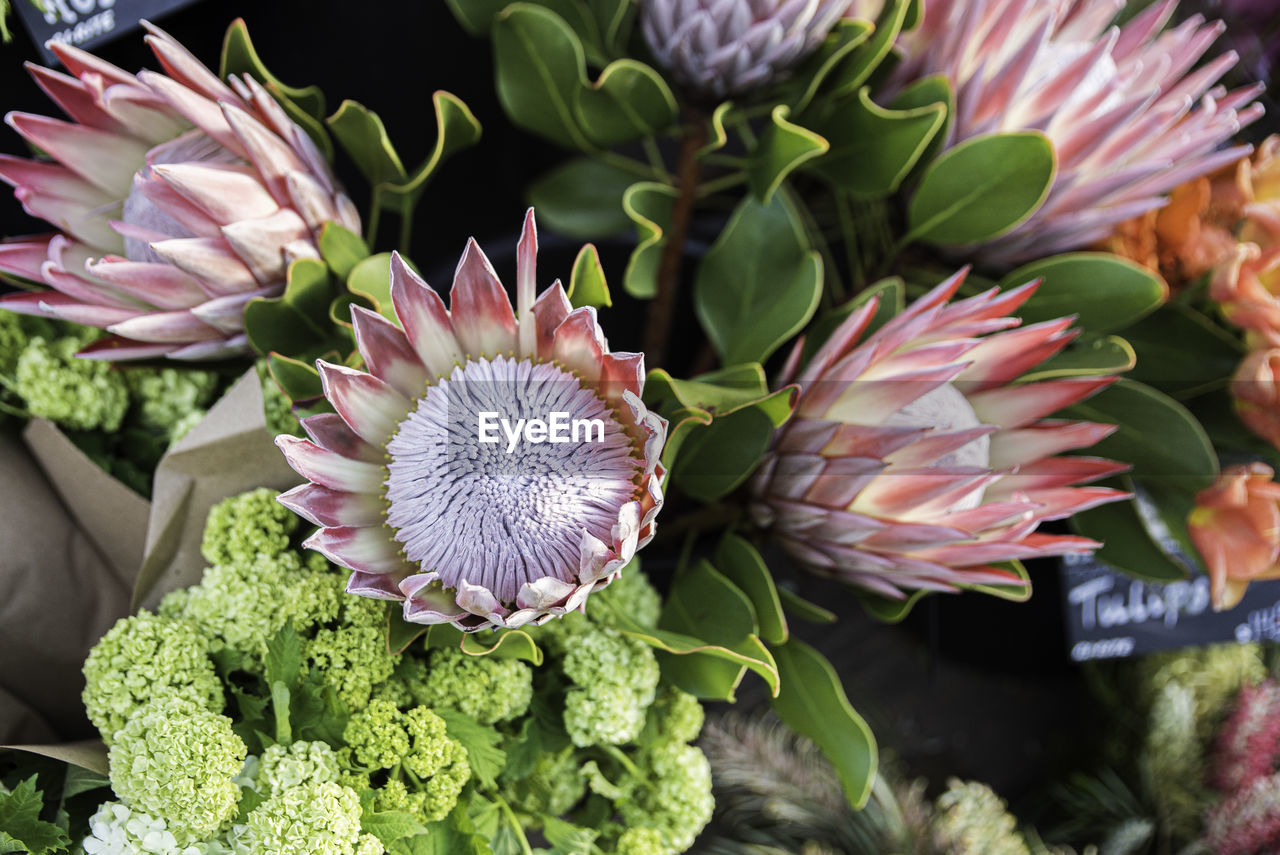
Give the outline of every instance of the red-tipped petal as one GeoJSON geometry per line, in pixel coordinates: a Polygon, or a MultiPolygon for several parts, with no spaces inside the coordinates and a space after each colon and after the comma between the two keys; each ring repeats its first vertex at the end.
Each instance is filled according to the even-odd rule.
{"type": "Polygon", "coordinates": [[[294,488],[278,496],[277,501],[317,526],[373,526],[381,523],[385,514],[383,499],[379,496],[333,490],[316,484],[307,483],[294,488]]]}
{"type": "Polygon", "coordinates": [[[363,440],[381,449],[395,432],[399,423],[412,408],[412,403],[389,385],[371,375],[345,367],[317,361],[325,396],[343,419],[363,440]]]}
{"type": "Polygon", "coordinates": [[[455,365],[466,360],[455,334],[452,322],[440,296],[411,270],[398,253],[393,252],[391,262],[391,296],[396,315],[404,329],[409,341],[425,367],[435,376],[447,376],[455,365]]]}
{"type": "Polygon", "coordinates": [[[223,226],[221,232],[232,249],[259,282],[266,283],[284,281],[288,261],[284,248],[296,241],[305,243],[310,241],[311,235],[306,223],[292,209],[280,209],[274,214],[263,218],[242,220],[223,226]]]}
{"type": "Polygon", "coordinates": [[[1115,382],[1115,377],[1070,378],[998,388],[966,396],[982,423],[998,425],[1003,428],[1020,428],[1086,398],[1115,382]]]}
{"type": "Polygon", "coordinates": [[[123,337],[145,342],[183,344],[187,343],[223,339],[222,331],[204,322],[189,311],[155,312],[141,315],[107,326],[108,331],[123,337]]]}
{"type": "Polygon", "coordinates": [[[290,466],[299,474],[311,481],[334,490],[375,495],[381,495],[385,468],[380,465],[354,460],[323,448],[310,441],[287,435],[276,436],[275,442],[284,454],[290,466]]]}
{"type": "Polygon", "coordinates": [[[223,296],[257,290],[261,285],[251,271],[222,238],[176,238],[152,243],[150,247],[158,256],[198,279],[210,296],[223,296]]]}
{"type": "Polygon", "coordinates": [[[322,447],[352,459],[381,464],[385,462],[386,455],[382,448],[370,445],[358,436],[337,413],[323,413],[301,419],[301,425],[314,442],[322,447]]]}
{"type": "Polygon", "coordinates": [[[250,220],[267,217],[275,213],[280,207],[262,185],[253,171],[245,167],[220,164],[178,163],[174,164],[154,164],[152,169],[166,184],[204,212],[216,224],[225,225],[241,220],[250,220]]]}
{"type": "Polygon", "coordinates": [[[126,293],[161,309],[180,309],[192,307],[206,300],[207,296],[196,280],[172,265],[129,261],[118,258],[111,258],[87,264],[87,271],[94,276],[113,284],[126,293]]]}
{"type": "Polygon", "coordinates": [[[147,145],[137,140],[92,128],[31,114],[12,112],[6,116],[6,122],[27,140],[59,161],[86,180],[115,198],[124,199],[131,189],[133,175],[145,162],[147,145]]]}
{"type": "Polygon", "coordinates": [[[537,322],[532,310],[535,301],[536,287],[536,259],[538,246],[534,208],[529,208],[526,214],[520,239],[517,245],[517,296],[518,336],[519,340],[518,357],[537,357],[537,322]]]}
{"type": "Polygon", "coordinates": [[[592,307],[582,307],[573,310],[555,331],[554,358],[556,362],[575,373],[585,383],[596,383],[600,378],[603,358],[608,349],[596,320],[596,313],[592,307]]]}
{"type": "Polygon", "coordinates": [[[380,525],[368,527],[342,527],[322,528],[304,541],[303,546],[319,552],[335,564],[345,568],[374,574],[395,573],[402,570],[405,566],[398,543],[394,541],[389,530],[380,525]]]}
{"type": "Polygon", "coordinates": [[[423,395],[431,375],[424,366],[402,330],[380,315],[359,306],[352,306],[352,320],[357,346],[364,358],[366,366],[372,375],[387,383],[411,401],[423,395]]]}
{"type": "Polygon", "coordinates": [[[515,352],[517,341],[516,321],[508,298],[490,262],[474,239],[470,239],[456,270],[450,297],[450,314],[457,339],[467,357],[493,356],[515,352]]]}

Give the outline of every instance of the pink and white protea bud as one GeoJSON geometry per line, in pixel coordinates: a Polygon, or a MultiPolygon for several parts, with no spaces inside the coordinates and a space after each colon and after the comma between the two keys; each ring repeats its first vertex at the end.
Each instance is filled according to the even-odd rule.
{"type": "Polygon", "coordinates": [[[1280,450],[1280,348],[1268,348],[1250,353],[1241,363],[1231,381],[1231,391],[1237,416],[1254,433],[1280,450]]]}
{"type": "Polygon", "coordinates": [[[164,356],[188,360],[218,358],[247,351],[242,309],[254,297],[280,295],[291,259],[318,256],[316,241],[321,227],[331,220],[358,231],[360,219],[313,142],[259,83],[247,75],[224,82],[163,31],[149,25],[147,40],[167,73],[141,71],[136,77],[79,49],[56,42],[50,46],[70,74],[32,65],[34,81],[68,114],[69,121],[13,111],[5,121],[50,159],[32,160],[0,155],[0,178],[11,184],[28,213],[51,222],[60,232],[0,243],[0,271],[51,288],[0,298],[0,309],[59,318],[110,331],[81,355],[117,360],[164,356]]]}
{"type": "Polygon", "coordinates": [[[592,307],[572,308],[559,281],[535,298],[536,233],[531,209],[517,251],[516,314],[490,263],[474,240],[469,242],[454,277],[449,306],[396,255],[391,261],[391,298],[400,326],[357,306],[353,310],[354,331],[368,373],[318,361],[326,398],[338,412],[303,419],[310,441],[282,435],[276,440],[292,467],[310,482],[281,495],[279,501],[322,528],[304,544],[352,571],[347,590],[356,595],[402,601],[405,621],[423,624],[450,623],[464,631],[539,623],[582,607],[591,591],[609,584],[655,533],[655,518],[663,505],[661,452],[667,423],[642,405],[643,354],[610,353],[592,307]]]}
{"type": "Polygon", "coordinates": [[[949,130],[948,145],[989,133],[1039,130],[1052,142],[1058,161],[1054,183],[1043,206],[1010,233],[984,244],[975,253],[993,263],[1008,264],[1090,245],[1106,237],[1119,223],[1164,205],[1166,193],[1189,179],[1215,171],[1248,153],[1248,146],[1218,147],[1263,113],[1261,105],[1252,102],[1266,86],[1260,83],[1230,92],[1214,83],[1239,59],[1232,51],[1196,66],[1223,29],[1221,22],[1207,24],[1197,15],[1166,31],[1177,0],[1156,2],[1120,28],[1111,25],[1125,0],[928,0],[920,26],[898,39],[904,59],[893,75],[891,89],[933,74],[945,74],[955,90],[956,107],[949,130]]]}
{"type": "Polygon", "coordinates": [[[851,0],[641,0],[641,22],[646,41],[659,65],[695,97],[718,100],[755,90],[782,78],[790,69],[816,49],[850,5],[851,0]]]}
{"type": "Polygon", "coordinates": [[[1024,585],[1024,581],[999,562],[1084,552],[1100,545],[1081,537],[1036,532],[1041,521],[1059,519],[1126,495],[1112,488],[1075,486],[1123,471],[1126,465],[1097,457],[1056,455],[1089,447],[1115,430],[1113,425],[1046,418],[1111,384],[1113,377],[1067,378],[1018,383],[1012,382],[1066,346],[1076,335],[1067,318],[1021,327],[1011,314],[1035,292],[1036,282],[1000,294],[998,288],[949,304],[964,278],[964,271],[950,278],[859,343],[877,307],[873,299],[848,318],[797,375],[798,346],[783,375],[801,388],[797,412],[775,435],[771,450],[754,479],[754,515],[802,565],[870,592],[901,601],[912,590],[956,591],[974,585],[1024,585]]]}

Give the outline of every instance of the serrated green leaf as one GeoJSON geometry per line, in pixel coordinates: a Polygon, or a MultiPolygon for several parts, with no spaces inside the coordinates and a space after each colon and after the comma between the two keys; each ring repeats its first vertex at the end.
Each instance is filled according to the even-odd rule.
{"type": "Polygon", "coordinates": [[[361,236],[351,231],[338,223],[332,221],[324,223],[318,242],[321,255],[330,268],[339,279],[345,280],[357,263],[370,255],[370,248],[361,236]]]}
{"type": "Polygon", "coordinates": [[[548,843],[552,844],[554,855],[591,855],[595,850],[593,844],[600,832],[577,826],[557,817],[548,815],[545,820],[543,831],[548,843]]]}
{"type": "Polygon", "coordinates": [[[43,804],[42,794],[36,787],[37,776],[33,775],[18,784],[10,793],[0,793],[0,845],[22,846],[1,851],[28,852],[32,855],[47,855],[70,845],[71,841],[62,829],[55,824],[43,821],[39,817],[43,804]]]}
{"type": "Polygon", "coordinates": [[[467,748],[469,765],[482,787],[493,787],[506,762],[506,754],[499,746],[502,741],[501,735],[492,727],[481,725],[470,717],[455,710],[441,708],[434,711],[446,723],[448,735],[467,748]]]}
{"type": "Polygon", "coordinates": [[[393,323],[399,324],[390,297],[390,253],[380,253],[361,260],[351,271],[347,281],[347,288],[351,293],[368,301],[379,313],[393,323]]]}
{"type": "Polygon", "coordinates": [[[567,297],[575,308],[584,306],[607,307],[612,305],[611,296],[595,245],[587,244],[581,248],[576,258],[572,269],[567,297]]]}
{"type": "Polygon", "coordinates": [[[672,208],[678,192],[668,185],[652,182],[638,182],[627,189],[623,197],[623,210],[636,227],[637,245],[630,257],[624,276],[624,289],[632,296],[643,299],[651,299],[657,292],[656,276],[665,242],[665,230],[670,222],[672,208]]]}
{"type": "Polygon", "coordinates": [[[874,736],[863,718],[853,709],[831,664],[815,649],[794,638],[775,649],[783,690],[770,701],[779,718],[796,732],[814,741],[836,770],[849,803],[856,809],[866,805],[876,773],[878,752],[874,736]]]}
{"type": "Polygon", "coordinates": [[[762,204],[768,204],[787,176],[804,164],[827,153],[830,148],[829,142],[821,134],[787,120],[791,110],[786,105],[777,105],[771,113],[769,123],[764,129],[748,161],[747,173],[751,190],[762,204]]]}
{"type": "Polygon", "coordinates": [[[1007,233],[1030,217],[1042,204],[1052,186],[1057,167],[1053,147],[1045,136],[1037,131],[977,136],[952,148],[933,161],[925,171],[908,207],[908,234],[905,240],[919,240],[939,244],[961,244],[985,241],[1007,233]]]}
{"type": "Polygon", "coordinates": [[[744,199],[699,267],[694,286],[695,310],[704,329],[725,363],[763,362],[811,319],[821,295],[823,268],[820,256],[809,248],[798,214],[787,195],[779,192],[767,206],[750,197],[744,199]]]}
{"type": "Polygon", "coordinates": [[[752,544],[740,536],[730,533],[721,540],[715,559],[715,568],[743,592],[753,604],[759,627],[758,632],[762,639],[771,645],[784,644],[790,636],[779,595],[768,567],[760,554],[752,544]]]}
{"type": "Polygon", "coordinates": [[[1040,279],[1039,287],[1018,311],[1024,325],[1074,314],[1078,316],[1077,325],[1091,333],[1103,333],[1122,329],[1155,310],[1167,298],[1167,287],[1160,277],[1134,262],[1107,253],[1081,252],[1055,256],[1030,263],[1008,274],[1000,283],[1001,289],[1010,289],[1040,279]]]}
{"type": "Polygon", "coordinates": [[[543,175],[532,184],[529,191],[530,203],[536,209],[539,222],[558,232],[577,239],[592,239],[618,234],[628,229],[632,222],[623,207],[623,196],[636,179],[635,174],[592,158],[579,158],[570,161],[543,175]]]}
{"type": "Polygon", "coordinates": [[[806,167],[819,174],[838,188],[858,198],[882,198],[897,190],[922,157],[943,126],[946,114],[946,103],[934,103],[917,107],[898,109],[881,107],[871,99],[869,88],[863,87],[854,99],[833,103],[816,118],[811,127],[829,142],[829,151],[806,167]]]}
{"type": "Polygon", "coordinates": [[[264,676],[268,684],[280,682],[287,686],[295,685],[301,672],[302,660],[302,642],[301,638],[290,622],[286,624],[267,641],[267,650],[264,662],[264,676]]]}

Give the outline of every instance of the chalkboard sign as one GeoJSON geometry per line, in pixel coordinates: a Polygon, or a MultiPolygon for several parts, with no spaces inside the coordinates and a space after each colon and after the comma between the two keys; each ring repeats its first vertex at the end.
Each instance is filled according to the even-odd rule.
{"type": "Polygon", "coordinates": [[[44,44],[50,40],[63,42],[87,49],[137,29],[141,20],[157,18],[169,12],[191,4],[196,0],[42,0],[43,12],[28,0],[13,0],[12,4],[47,61],[53,65],[57,60],[44,44]]]}
{"type": "Polygon", "coordinates": [[[1209,578],[1196,574],[1184,581],[1159,584],[1145,582],[1123,575],[1088,556],[1067,556],[1062,562],[1064,605],[1071,659],[1078,661],[1135,656],[1167,649],[1226,642],[1280,641],[1280,580],[1253,582],[1237,607],[1218,613],[1211,609],[1209,578]]]}

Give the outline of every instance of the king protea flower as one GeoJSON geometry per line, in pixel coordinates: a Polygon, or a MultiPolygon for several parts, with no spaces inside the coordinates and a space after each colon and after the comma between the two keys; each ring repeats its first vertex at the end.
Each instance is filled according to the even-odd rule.
{"type": "Polygon", "coordinates": [[[932,74],[945,74],[956,92],[956,106],[947,141],[952,144],[983,134],[1029,130],[1045,132],[1059,159],[1055,181],[1045,204],[1012,232],[983,246],[979,254],[993,262],[1007,264],[1086,246],[1107,236],[1117,224],[1165,204],[1164,194],[1189,179],[1209,173],[1248,154],[1248,146],[1218,147],[1263,113],[1261,105],[1250,103],[1266,86],[1260,83],[1230,92],[1213,84],[1238,60],[1230,51],[1199,67],[1194,67],[1223,29],[1221,23],[1208,24],[1198,15],[1165,32],[1177,0],[1156,2],[1119,29],[1110,25],[1125,0],[928,0],[920,27],[898,40],[905,57],[893,77],[899,86],[932,74]]]}
{"type": "Polygon", "coordinates": [[[849,7],[850,0],[642,0],[641,7],[642,29],[647,42],[658,63],[695,97],[721,99],[762,87],[780,78],[818,46],[849,7]]]}
{"type": "Polygon", "coordinates": [[[353,330],[368,373],[318,361],[326,398],[338,412],[303,419],[310,441],[282,435],[276,439],[292,467],[311,482],[283,494],[279,501],[322,528],[304,544],[352,571],[347,591],[364,596],[404,601],[404,619],[421,624],[450,623],[463,630],[539,623],[582,606],[592,590],[607,585],[654,535],[655,518],[663,503],[660,459],[667,423],[642,405],[643,354],[610,353],[592,307],[572,308],[558,280],[535,300],[536,231],[530,210],[517,251],[517,314],[482,249],[471,240],[457,268],[449,306],[395,255],[391,263],[391,299],[401,326],[354,306],[353,330]],[[529,432],[513,441],[505,432],[521,418],[546,420],[559,412],[566,421],[599,420],[603,428],[588,441],[549,442],[529,432]],[[505,420],[498,442],[480,440],[495,418],[505,420]]]}
{"type": "Polygon", "coordinates": [[[953,591],[972,585],[1022,585],[1020,577],[996,563],[1092,550],[1099,544],[1081,537],[1036,532],[1039,525],[1126,495],[1110,488],[1074,486],[1122,471],[1126,465],[1095,457],[1054,455],[1089,447],[1116,429],[1113,425],[1045,418],[1111,384],[1112,377],[1070,378],[1012,384],[1029,369],[1063,349],[1075,336],[1070,317],[1023,327],[1009,315],[1031,296],[1038,282],[1002,293],[996,289],[949,304],[964,277],[963,271],[935,288],[862,342],[857,343],[877,308],[874,299],[849,316],[796,377],[799,346],[784,371],[784,383],[794,378],[801,391],[796,413],[779,431],[754,483],[756,522],[771,529],[786,550],[811,569],[895,600],[914,589],[953,591]]]}
{"type": "Polygon", "coordinates": [[[70,116],[71,122],[14,111],[5,120],[26,139],[52,159],[33,160],[0,155],[0,178],[12,184],[27,211],[56,225],[60,233],[0,243],[0,271],[52,288],[5,297],[0,308],[48,316],[105,329],[114,334],[98,341],[83,354],[118,360],[166,356],[177,359],[215,359],[248,349],[242,319],[244,305],[254,297],[280,295],[291,259],[318,256],[315,237],[328,220],[358,231],[360,220],[311,139],[255,80],[246,75],[224,83],[166,33],[150,26],[147,40],[168,74],[144,71],[135,76],[76,48],[55,42],[50,46],[71,75],[36,66],[30,70],[37,83],[70,116]]]}

